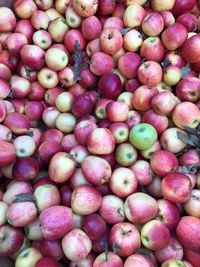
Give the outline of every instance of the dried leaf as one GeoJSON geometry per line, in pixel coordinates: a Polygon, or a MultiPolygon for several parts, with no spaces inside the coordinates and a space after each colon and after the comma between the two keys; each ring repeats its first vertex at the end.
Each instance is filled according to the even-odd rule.
{"type": "Polygon", "coordinates": [[[177,137],[183,142],[188,145],[193,146],[194,146],[193,142],[183,133],[179,131],[177,133],[177,137]]]}
{"type": "Polygon", "coordinates": [[[182,76],[182,78],[184,78],[188,77],[190,70],[190,68],[186,66],[185,66],[181,68],[182,76]]]}
{"type": "Polygon", "coordinates": [[[171,61],[167,59],[168,60],[166,60],[162,62],[161,61],[161,65],[164,69],[167,68],[170,64],[171,66],[171,61]]]}
{"type": "Polygon", "coordinates": [[[35,198],[33,194],[29,193],[22,193],[15,196],[15,200],[16,204],[18,202],[35,202],[35,198]]]}
{"type": "Polygon", "coordinates": [[[198,133],[196,129],[188,127],[189,126],[186,126],[184,127],[187,132],[191,134],[197,135],[198,133]]]}
{"type": "Polygon", "coordinates": [[[199,137],[198,137],[195,135],[190,135],[189,138],[195,146],[199,146],[200,144],[199,137]]]}
{"type": "Polygon", "coordinates": [[[114,243],[112,245],[113,254],[114,252],[115,254],[120,251],[121,248],[118,244],[114,243]]]}
{"type": "Polygon", "coordinates": [[[122,35],[123,36],[131,30],[133,28],[123,28],[125,29],[121,29],[120,31],[122,35]]]}

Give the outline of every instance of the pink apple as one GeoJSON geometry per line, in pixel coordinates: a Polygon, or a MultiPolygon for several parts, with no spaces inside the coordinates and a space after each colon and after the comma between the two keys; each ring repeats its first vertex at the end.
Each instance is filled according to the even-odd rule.
{"type": "Polygon", "coordinates": [[[107,223],[112,224],[112,225],[125,220],[124,207],[123,208],[124,203],[121,198],[118,197],[114,195],[107,195],[103,197],[101,205],[99,209],[99,213],[100,215],[107,223]]]}
{"type": "Polygon", "coordinates": [[[99,37],[101,33],[102,29],[101,23],[100,22],[96,16],[90,16],[86,18],[85,18],[82,23],[81,25],[81,29],[83,36],[86,40],[93,40],[99,37]]]}
{"type": "Polygon", "coordinates": [[[96,190],[93,186],[89,185],[81,185],[77,187],[76,187],[72,193],[72,197],[71,204],[72,210],[79,215],[88,215],[95,212],[99,209],[100,206],[102,201],[102,197],[98,190],[96,190]]]}
{"type": "Polygon", "coordinates": [[[150,165],[147,161],[143,160],[137,160],[130,168],[133,172],[135,175],[139,185],[142,186],[143,186],[147,185],[151,183],[153,177],[153,173],[150,165]]]}
{"type": "Polygon", "coordinates": [[[49,177],[54,181],[60,183],[67,181],[71,176],[74,172],[76,167],[76,163],[71,157],[68,153],[64,152],[58,152],[52,157],[50,161],[48,170],[49,174],[49,177]]]}
{"type": "Polygon", "coordinates": [[[82,163],[81,168],[83,172],[83,174],[88,182],[95,185],[99,185],[108,181],[111,175],[111,168],[108,162],[105,160],[99,157],[93,156],[87,156],[82,163]]]}
{"type": "Polygon", "coordinates": [[[23,33],[14,33],[10,34],[6,39],[6,42],[7,48],[10,54],[18,56],[16,55],[18,55],[20,51],[23,46],[28,44],[28,41],[26,37],[23,33]]]}
{"type": "Polygon", "coordinates": [[[29,247],[27,248],[26,248],[19,253],[16,259],[15,264],[16,267],[25,267],[27,266],[34,267],[37,262],[41,257],[42,259],[42,255],[39,250],[33,247],[29,247]]]}
{"type": "Polygon", "coordinates": [[[200,190],[198,189],[193,189],[191,192],[191,196],[189,200],[183,204],[184,209],[187,214],[191,216],[193,216],[199,218],[200,218],[199,210],[200,198],[200,190]]]}
{"type": "MultiPolygon", "coordinates": [[[[9,81],[11,77],[11,72],[9,67],[4,64],[0,63],[0,79],[5,79],[3,80],[9,81]]],[[[3,91],[3,88],[2,89],[3,91]]]]}
{"type": "Polygon", "coordinates": [[[16,150],[14,145],[13,144],[6,141],[0,141],[0,167],[2,168],[7,166],[13,162],[14,160],[15,162],[16,156],[16,150]]]}
{"type": "Polygon", "coordinates": [[[188,77],[184,78],[177,84],[176,89],[176,94],[182,102],[183,101],[196,102],[199,98],[199,91],[200,90],[196,89],[200,87],[200,81],[198,78],[194,77],[188,77]]]}
{"type": "Polygon", "coordinates": [[[83,218],[82,227],[84,231],[85,231],[89,238],[93,240],[97,240],[101,238],[105,232],[106,230],[106,224],[104,220],[99,216],[101,215],[95,214],[91,214],[89,215],[88,215],[83,218]]]}
{"type": "Polygon", "coordinates": [[[106,105],[106,112],[108,120],[112,122],[123,122],[127,119],[129,108],[127,103],[118,101],[112,101],[106,105]]]}
{"type": "Polygon", "coordinates": [[[133,195],[128,196],[125,202],[124,207],[126,218],[131,222],[135,224],[143,224],[149,221],[155,217],[157,213],[158,209],[158,206],[156,200],[147,194],[138,192],[136,193],[131,194],[133,195]]]}
{"type": "Polygon", "coordinates": [[[70,208],[56,205],[45,209],[46,210],[43,210],[39,217],[40,223],[41,223],[42,231],[44,238],[50,240],[57,240],[59,239],[69,232],[73,227],[72,211],[70,208]]]}
{"type": "Polygon", "coordinates": [[[125,222],[120,222],[122,223],[118,223],[113,226],[112,226],[109,238],[109,242],[110,246],[113,250],[114,252],[116,249],[116,253],[120,256],[126,257],[129,256],[134,253],[136,249],[140,247],[141,244],[139,231],[137,229],[133,224],[125,222]]]}
{"type": "Polygon", "coordinates": [[[126,197],[130,195],[136,191],[138,183],[135,175],[132,171],[126,168],[122,167],[118,168],[116,168],[113,172],[110,179],[109,184],[110,188],[115,195],[122,198],[126,197]]]}
{"type": "Polygon", "coordinates": [[[164,115],[168,115],[172,111],[176,104],[176,101],[173,94],[171,92],[167,91],[162,91],[164,92],[160,92],[152,98],[152,100],[151,104],[154,110],[159,114],[164,115]],[[164,103],[163,104],[163,99],[165,99],[164,103]]]}
{"type": "Polygon", "coordinates": [[[84,231],[83,231],[79,229],[75,228],[73,229],[63,237],[62,242],[62,246],[64,253],[68,259],[69,259],[72,261],[79,261],[86,257],[90,252],[92,248],[92,243],[91,241],[84,231]]]}
{"type": "Polygon", "coordinates": [[[19,158],[16,160],[12,170],[12,174],[13,178],[19,181],[25,181],[34,179],[38,174],[39,172],[39,165],[37,161],[34,158],[30,157],[21,157],[23,158],[19,158]]]}
{"type": "Polygon", "coordinates": [[[104,252],[98,255],[95,260],[93,266],[94,267],[123,267],[123,263],[121,258],[117,255],[114,253],[110,251],[108,252],[104,252]]]}
{"type": "Polygon", "coordinates": [[[78,143],[74,135],[75,134],[68,134],[66,135],[62,138],[61,145],[63,151],[69,153],[71,149],[77,145],[78,145],[78,143]]]}
{"type": "Polygon", "coordinates": [[[91,60],[90,69],[92,73],[98,76],[102,76],[104,74],[112,71],[114,67],[114,61],[112,57],[103,52],[95,52],[92,56],[91,60]]]}
{"type": "Polygon", "coordinates": [[[200,34],[196,34],[198,35],[195,35],[186,40],[182,47],[181,52],[182,57],[183,55],[184,60],[185,60],[190,63],[194,63],[200,61],[199,44],[200,46],[200,34]]]}
{"type": "Polygon", "coordinates": [[[159,35],[163,30],[164,28],[164,22],[162,17],[159,13],[155,12],[152,12],[146,16],[142,22],[142,29],[145,34],[152,37],[159,35]]]}
{"type": "Polygon", "coordinates": [[[144,266],[147,267],[153,267],[155,266],[152,262],[147,256],[137,253],[135,254],[134,254],[130,256],[125,260],[124,267],[133,267],[131,266],[138,267],[144,266]]]}
{"type": "Polygon", "coordinates": [[[0,31],[1,33],[5,32],[9,32],[14,30],[16,25],[16,18],[12,10],[5,6],[1,6],[0,9],[0,31]]]}
{"type": "Polygon", "coordinates": [[[145,60],[159,62],[163,59],[164,55],[164,47],[160,39],[161,38],[155,37],[147,37],[143,42],[140,49],[140,55],[145,58],[147,59],[145,60]]]}

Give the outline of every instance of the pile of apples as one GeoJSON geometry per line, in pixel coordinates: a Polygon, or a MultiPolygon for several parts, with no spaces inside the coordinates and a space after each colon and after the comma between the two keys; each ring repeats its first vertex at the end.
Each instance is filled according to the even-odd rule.
{"type": "Polygon", "coordinates": [[[11,257],[16,267],[158,267],[200,267],[200,99],[200,1],[190,0],[52,0],[14,0],[12,8],[4,6],[0,7],[0,257],[11,257]]]}

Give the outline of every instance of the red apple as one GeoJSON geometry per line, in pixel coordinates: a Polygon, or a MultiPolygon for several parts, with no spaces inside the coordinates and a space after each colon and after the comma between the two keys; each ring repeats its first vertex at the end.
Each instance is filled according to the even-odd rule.
{"type": "Polygon", "coordinates": [[[123,263],[121,258],[117,255],[114,253],[110,251],[108,252],[104,252],[97,256],[94,262],[93,267],[123,267],[123,263]]]}
{"type": "Polygon", "coordinates": [[[145,58],[147,59],[145,60],[159,62],[163,59],[164,55],[164,47],[160,39],[161,38],[155,37],[149,37],[144,40],[140,49],[140,55],[145,58]]]}
{"type": "Polygon", "coordinates": [[[1,139],[0,144],[0,167],[2,168],[8,166],[10,164],[14,161],[15,161],[16,157],[16,150],[14,145],[13,144],[6,141],[2,141],[1,139]]]}
{"type": "Polygon", "coordinates": [[[176,16],[180,16],[178,15],[184,14],[191,11],[193,8],[195,4],[195,0],[186,0],[182,1],[180,0],[176,0],[172,10],[172,13],[176,16]]]}
{"type": "Polygon", "coordinates": [[[133,267],[131,266],[138,267],[144,266],[147,267],[153,267],[155,266],[152,262],[148,256],[137,253],[135,254],[134,254],[130,256],[125,260],[124,267],[133,267]]]}
{"type": "Polygon", "coordinates": [[[26,65],[32,69],[37,70],[43,69],[42,68],[44,64],[44,59],[43,59],[45,52],[39,47],[35,45],[24,45],[20,52],[20,57],[21,55],[22,60],[26,65]]]}
{"type": "Polygon", "coordinates": [[[35,267],[59,267],[60,265],[55,258],[51,257],[44,257],[40,259],[36,262],[35,267]]]}
{"type": "Polygon", "coordinates": [[[1,6],[0,9],[0,31],[1,33],[13,31],[15,29],[16,25],[16,18],[12,10],[5,6],[1,6]]]}
{"type": "Polygon", "coordinates": [[[145,34],[152,37],[159,35],[163,30],[164,28],[164,23],[163,18],[160,14],[156,12],[152,12],[146,16],[142,22],[142,29],[145,34]]]}
{"type": "Polygon", "coordinates": [[[23,157],[18,159],[17,159],[13,167],[12,174],[14,179],[18,180],[19,181],[24,181],[31,180],[35,178],[39,172],[39,165],[37,161],[34,158],[30,157],[23,157]]]}
{"type": "Polygon", "coordinates": [[[96,13],[98,5],[95,0],[92,0],[88,1],[82,0],[76,1],[74,0],[72,1],[74,10],[81,16],[84,17],[88,17],[94,15],[96,13]]]}
{"type": "Polygon", "coordinates": [[[135,28],[135,27],[139,27],[141,25],[143,20],[145,16],[145,12],[144,8],[140,5],[139,4],[135,4],[133,5],[129,5],[126,9],[123,15],[123,21],[126,27],[135,28]]]}
{"type": "Polygon", "coordinates": [[[198,88],[200,88],[200,81],[198,78],[194,77],[187,77],[185,78],[184,78],[177,84],[176,89],[176,94],[182,102],[183,101],[195,102],[198,100],[200,96],[200,92],[199,92],[198,88]]]}
{"type": "Polygon", "coordinates": [[[100,42],[100,46],[102,51],[108,54],[112,55],[114,54],[122,47],[123,43],[123,39],[121,34],[119,30],[115,28],[116,29],[110,28],[109,29],[105,29],[101,32],[99,40],[100,42]]]}
{"type": "Polygon", "coordinates": [[[102,237],[106,230],[106,224],[104,220],[99,216],[101,215],[96,214],[93,214],[85,216],[82,223],[82,227],[84,231],[85,231],[89,238],[93,240],[97,240],[102,237]]]}
{"type": "Polygon", "coordinates": [[[112,57],[103,52],[95,52],[92,56],[91,60],[90,69],[92,73],[98,76],[102,76],[104,74],[112,71],[114,67],[114,61],[112,57]]]}
{"type": "Polygon", "coordinates": [[[200,55],[199,51],[200,41],[200,34],[196,34],[198,35],[195,35],[186,40],[182,47],[181,52],[182,57],[183,55],[184,60],[185,60],[190,63],[194,63],[200,61],[200,55]]]}
{"type": "Polygon", "coordinates": [[[140,66],[137,71],[137,75],[140,82],[148,86],[155,86],[159,84],[161,82],[162,78],[162,69],[160,65],[156,62],[152,61],[147,61],[140,65],[140,66]]]}
{"type": "Polygon", "coordinates": [[[110,122],[122,122],[126,121],[128,114],[129,108],[127,103],[118,101],[110,101],[106,106],[106,111],[107,117],[110,122]]]}

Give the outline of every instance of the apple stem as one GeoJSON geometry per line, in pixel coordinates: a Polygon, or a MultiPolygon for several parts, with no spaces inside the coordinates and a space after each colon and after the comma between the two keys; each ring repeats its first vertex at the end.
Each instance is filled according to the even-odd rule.
{"type": "Polygon", "coordinates": [[[106,241],[105,244],[105,261],[108,261],[108,245],[106,241]]]}

